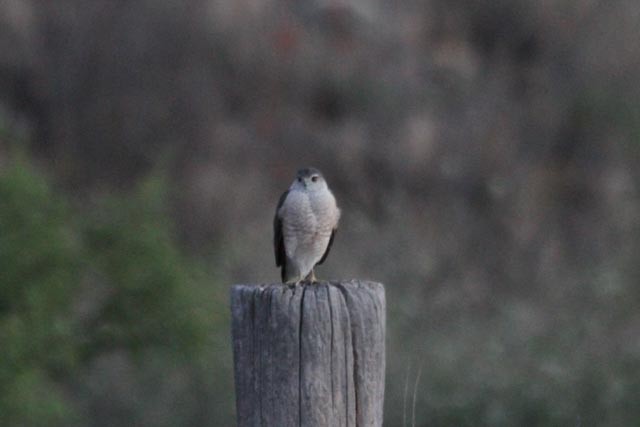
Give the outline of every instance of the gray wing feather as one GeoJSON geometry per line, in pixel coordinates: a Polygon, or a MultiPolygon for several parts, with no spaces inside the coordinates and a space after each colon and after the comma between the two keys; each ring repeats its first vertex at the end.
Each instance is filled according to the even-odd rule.
{"type": "Polygon", "coordinates": [[[332,246],[337,229],[333,229],[326,249],[325,252],[319,262],[317,263],[318,265],[323,263],[327,257],[332,246]]]}
{"type": "Polygon", "coordinates": [[[276,266],[282,266],[284,271],[285,264],[286,260],[286,254],[284,244],[284,240],[282,230],[282,220],[279,216],[279,211],[283,204],[289,192],[287,189],[281,196],[278,203],[275,214],[273,223],[274,235],[274,252],[275,256],[276,266]]]}

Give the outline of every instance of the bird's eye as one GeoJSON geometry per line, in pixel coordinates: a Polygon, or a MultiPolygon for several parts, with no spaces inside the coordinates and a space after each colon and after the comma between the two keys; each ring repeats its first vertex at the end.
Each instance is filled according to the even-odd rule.
{"type": "Polygon", "coordinates": [[[298,177],[297,180],[298,182],[302,182],[302,178],[300,177],[298,177]]]}
{"type": "Polygon", "coordinates": [[[314,182],[317,182],[318,181],[318,177],[319,176],[316,175],[312,176],[311,180],[314,182]]]}

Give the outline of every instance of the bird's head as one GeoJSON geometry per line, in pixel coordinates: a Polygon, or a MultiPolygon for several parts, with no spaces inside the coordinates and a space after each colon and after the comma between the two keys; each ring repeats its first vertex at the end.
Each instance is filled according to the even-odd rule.
{"type": "Polygon", "coordinates": [[[305,168],[299,170],[296,175],[296,177],[291,187],[294,189],[305,191],[317,191],[327,189],[327,185],[325,180],[323,176],[320,171],[314,168],[305,168]]]}

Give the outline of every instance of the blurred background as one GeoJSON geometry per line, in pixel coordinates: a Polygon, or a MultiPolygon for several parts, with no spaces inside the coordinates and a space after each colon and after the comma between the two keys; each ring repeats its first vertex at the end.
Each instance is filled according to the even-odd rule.
{"type": "Polygon", "coordinates": [[[344,212],[332,254],[317,273],[324,279],[373,279],[387,285],[388,325],[385,426],[455,426],[631,426],[640,424],[640,191],[640,82],[639,3],[634,0],[441,0],[387,1],[123,0],[0,0],[0,426],[233,426],[235,417],[228,305],[230,284],[278,281],[271,245],[274,206],[299,167],[310,165],[323,170],[344,212]]]}

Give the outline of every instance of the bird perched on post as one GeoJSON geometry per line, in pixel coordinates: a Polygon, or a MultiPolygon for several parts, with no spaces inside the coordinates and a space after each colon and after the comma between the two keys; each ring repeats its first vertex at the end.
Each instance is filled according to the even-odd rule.
{"type": "Polygon", "coordinates": [[[337,206],[335,198],[328,186],[322,174],[316,168],[306,168],[298,171],[295,179],[287,191],[283,193],[279,200],[274,219],[274,246],[276,266],[281,267],[281,278],[284,283],[298,283],[303,280],[315,282],[314,266],[324,262],[332,245],[340,216],[340,210],[337,206]]]}

